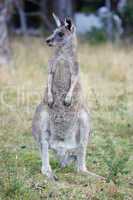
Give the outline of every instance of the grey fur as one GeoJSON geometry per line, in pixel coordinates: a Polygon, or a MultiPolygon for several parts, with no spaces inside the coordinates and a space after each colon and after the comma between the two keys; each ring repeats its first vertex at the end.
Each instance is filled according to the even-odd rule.
{"type": "Polygon", "coordinates": [[[52,149],[56,152],[59,159],[62,167],[64,167],[73,161],[75,161],[77,171],[86,172],[89,174],[97,176],[97,175],[87,171],[85,160],[88,141],[90,141],[90,127],[89,114],[87,110],[84,105],[82,97],[82,91],[80,82],[79,71],[79,65],[77,59],[77,49],[75,29],[74,25],[71,22],[71,27],[66,27],[63,25],[59,28],[47,39],[47,43],[51,46],[55,46],[55,51],[53,56],[49,62],[48,69],[48,85],[44,97],[44,101],[37,107],[35,115],[33,121],[33,135],[37,142],[41,153],[42,161],[42,173],[46,175],[50,178],[54,179],[55,177],[52,172],[51,167],[49,163],[49,157],[48,150],[52,149]],[[59,38],[58,33],[63,30],[64,35],[59,38]]]}

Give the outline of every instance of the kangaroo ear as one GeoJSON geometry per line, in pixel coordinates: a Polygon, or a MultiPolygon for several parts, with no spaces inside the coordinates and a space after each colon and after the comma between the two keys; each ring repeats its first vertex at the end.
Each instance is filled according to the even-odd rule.
{"type": "Polygon", "coordinates": [[[61,26],[61,22],[57,16],[53,13],[54,14],[52,14],[58,28],[59,27],[61,26]]]}
{"type": "Polygon", "coordinates": [[[70,31],[72,31],[74,27],[73,24],[72,19],[70,18],[65,18],[65,22],[64,23],[66,28],[70,31]]]}

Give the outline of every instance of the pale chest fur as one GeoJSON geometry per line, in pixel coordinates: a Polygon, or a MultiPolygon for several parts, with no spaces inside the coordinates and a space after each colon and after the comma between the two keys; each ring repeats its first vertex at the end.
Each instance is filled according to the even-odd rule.
{"type": "Polygon", "coordinates": [[[55,93],[57,92],[60,97],[64,97],[61,95],[66,95],[67,91],[68,92],[71,82],[71,78],[70,67],[69,62],[66,62],[68,61],[62,59],[57,62],[55,71],[53,76],[53,80],[52,91],[53,94],[56,98],[55,94],[56,95],[55,93]]]}

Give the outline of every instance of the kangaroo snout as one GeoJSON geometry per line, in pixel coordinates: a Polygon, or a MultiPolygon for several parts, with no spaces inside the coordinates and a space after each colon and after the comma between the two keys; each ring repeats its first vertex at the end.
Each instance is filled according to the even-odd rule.
{"type": "Polygon", "coordinates": [[[50,39],[46,39],[46,43],[49,44],[51,40],[50,39]]]}
{"type": "Polygon", "coordinates": [[[50,37],[46,39],[46,44],[49,46],[53,46],[53,40],[55,40],[51,37],[50,37]]]}

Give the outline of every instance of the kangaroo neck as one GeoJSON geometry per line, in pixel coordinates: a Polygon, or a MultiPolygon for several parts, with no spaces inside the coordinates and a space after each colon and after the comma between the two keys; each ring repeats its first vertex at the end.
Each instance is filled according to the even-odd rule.
{"type": "Polygon", "coordinates": [[[77,50],[76,45],[74,42],[70,42],[72,43],[69,43],[61,47],[57,47],[55,50],[55,53],[53,53],[57,56],[58,56],[62,55],[67,57],[67,58],[71,57],[70,58],[74,57],[72,58],[77,57],[77,52],[76,48],[77,50]]]}

